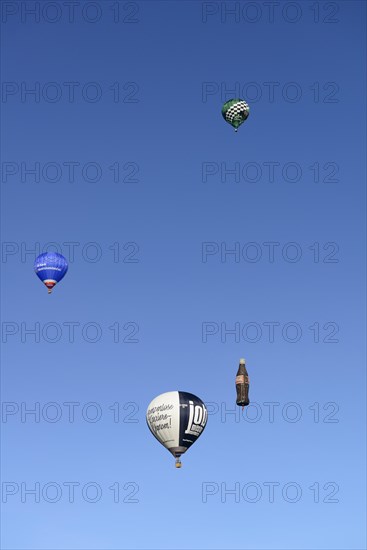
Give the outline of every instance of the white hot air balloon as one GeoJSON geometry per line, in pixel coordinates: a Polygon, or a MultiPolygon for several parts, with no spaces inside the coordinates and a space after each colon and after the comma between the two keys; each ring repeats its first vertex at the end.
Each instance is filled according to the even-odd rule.
{"type": "Polygon", "coordinates": [[[149,404],[146,415],[147,425],[154,436],[176,459],[176,467],[180,469],[181,465],[180,456],[196,441],[203,431],[207,423],[208,413],[204,403],[197,397],[190,393],[178,391],[173,391],[159,395],[149,404]]]}

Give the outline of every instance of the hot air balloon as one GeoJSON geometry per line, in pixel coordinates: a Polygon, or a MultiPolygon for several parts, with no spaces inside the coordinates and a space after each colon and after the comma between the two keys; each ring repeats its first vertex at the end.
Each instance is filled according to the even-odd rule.
{"type": "Polygon", "coordinates": [[[47,252],[38,256],[35,261],[34,268],[37,275],[46,286],[49,294],[51,293],[53,288],[58,282],[62,280],[68,269],[68,265],[66,259],[61,254],[54,252],[47,252]]]}
{"type": "Polygon", "coordinates": [[[222,108],[222,115],[225,120],[234,127],[236,132],[241,124],[248,118],[249,114],[249,105],[242,99],[231,99],[224,104],[222,108]]]}
{"type": "Polygon", "coordinates": [[[175,468],[181,468],[180,456],[198,439],[206,426],[208,414],[207,410],[202,400],[190,393],[178,391],[171,391],[158,396],[149,404],[146,415],[147,425],[154,436],[176,459],[175,468]]]}
{"type": "Polygon", "coordinates": [[[245,365],[245,359],[240,359],[239,367],[237,373],[235,382],[236,386],[237,396],[236,403],[238,406],[242,406],[242,409],[250,403],[248,394],[249,392],[249,379],[247,371],[245,365]]]}

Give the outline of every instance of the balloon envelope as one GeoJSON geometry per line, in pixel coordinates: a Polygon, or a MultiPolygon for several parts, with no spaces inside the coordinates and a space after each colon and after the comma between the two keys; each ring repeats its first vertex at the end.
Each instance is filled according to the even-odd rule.
{"type": "Polygon", "coordinates": [[[147,423],[150,430],[157,440],[176,457],[180,457],[200,436],[206,426],[208,414],[204,403],[196,396],[187,392],[173,391],[159,395],[149,404],[146,415],[147,423]]]}
{"type": "Polygon", "coordinates": [[[61,254],[54,252],[48,252],[40,255],[35,259],[34,269],[37,275],[46,286],[48,289],[49,294],[55,285],[62,280],[68,269],[68,264],[65,258],[61,254]]]}

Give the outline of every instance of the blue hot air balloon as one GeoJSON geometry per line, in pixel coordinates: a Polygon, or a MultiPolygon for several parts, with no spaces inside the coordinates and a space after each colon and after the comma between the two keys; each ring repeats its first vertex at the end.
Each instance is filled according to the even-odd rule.
{"type": "Polygon", "coordinates": [[[35,261],[34,268],[37,275],[46,286],[49,294],[51,293],[53,288],[58,282],[62,280],[68,269],[68,264],[65,258],[61,254],[54,252],[47,252],[38,256],[35,261]]]}

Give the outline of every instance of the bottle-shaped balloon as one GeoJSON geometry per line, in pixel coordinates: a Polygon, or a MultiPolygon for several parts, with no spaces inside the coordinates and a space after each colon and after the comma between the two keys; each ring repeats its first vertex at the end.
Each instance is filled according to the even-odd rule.
{"type": "Polygon", "coordinates": [[[250,402],[249,399],[249,379],[247,371],[245,365],[245,359],[240,359],[239,367],[237,372],[236,379],[236,386],[237,396],[236,403],[238,406],[242,406],[242,411],[245,406],[248,406],[250,402]]]}
{"type": "Polygon", "coordinates": [[[147,424],[151,432],[154,436],[176,459],[176,467],[180,469],[181,465],[180,456],[188,450],[191,446],[200,436],[206,426],[208,415],[207,409],[201,399],[190,393],[178,391],[173,391],[159,395],[149,404],[146,415],[147,424]]]}
{"type": "Polygon", "coordinates": [[[61,254],[53,252],[48,252],[40,255],[35,259],[34,269],[37,275],[46,286],[50,295],[55,285],[62,280],[68,269],[68,264],[65,258],[61,254]]]}
{"type": "Polygon", "coordinates": [[[236,133],[241,124],[248,118],[249,114],[249,105],[242,99],[236,98],[238,99],[232,99],[228,101],[223,105],[222,110],[222,115],[225,120],[234,127],[236,133]]]}

